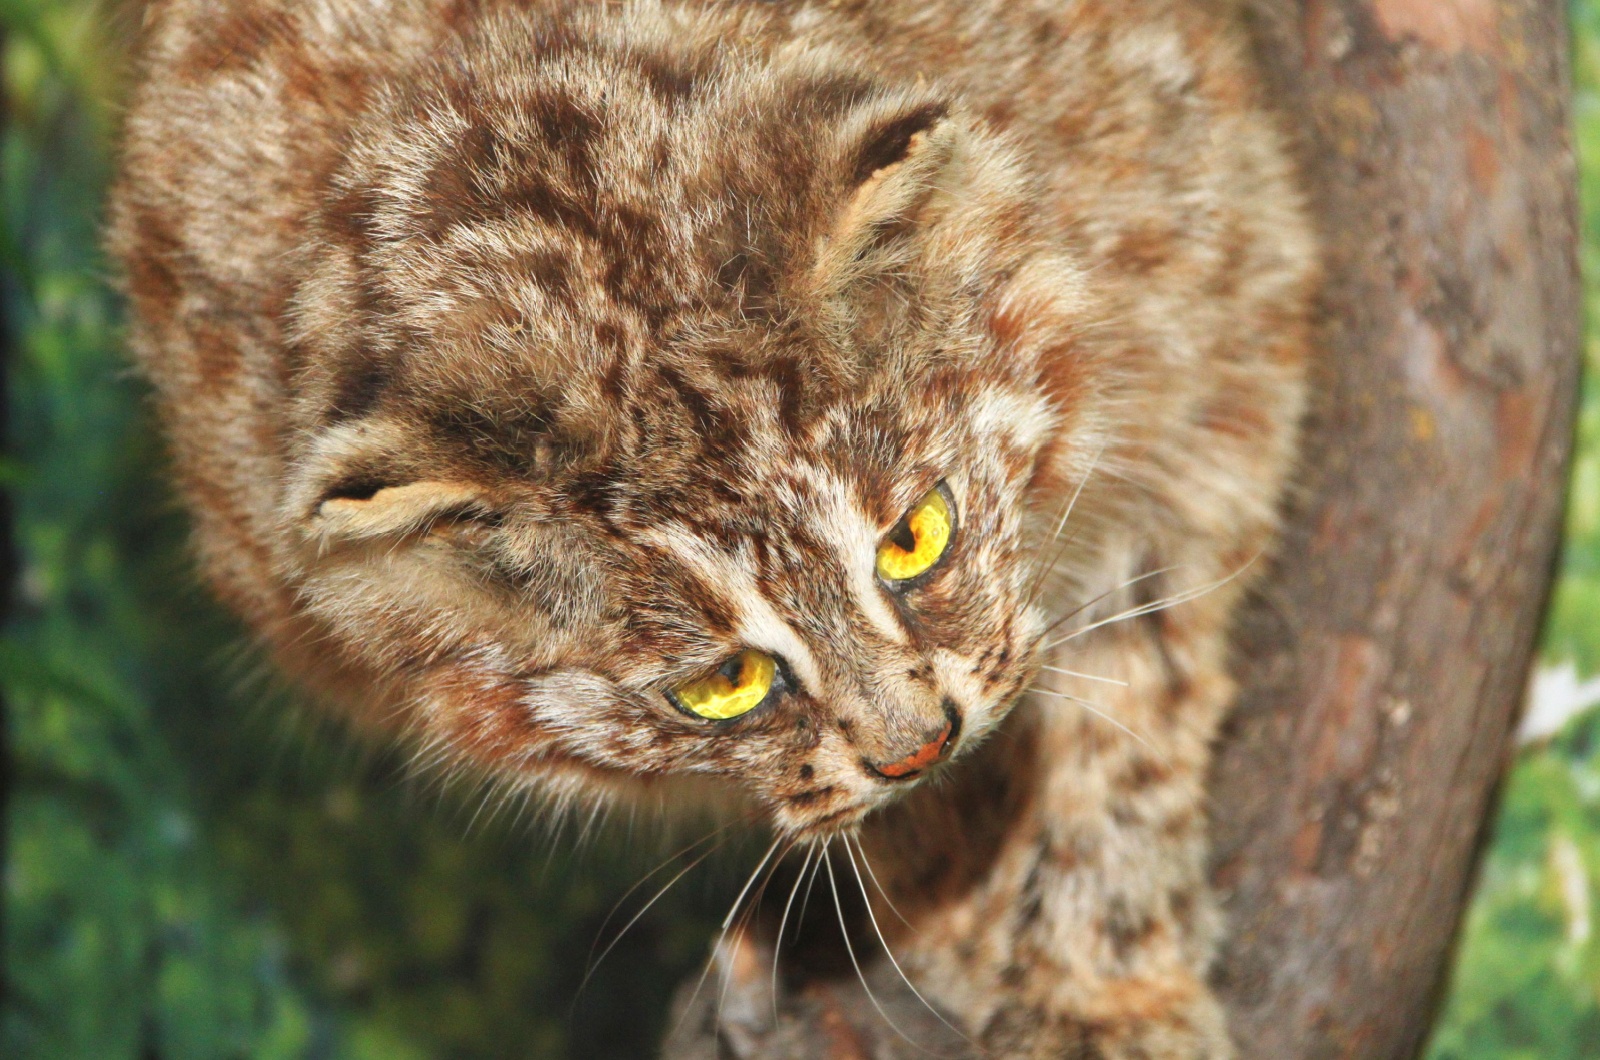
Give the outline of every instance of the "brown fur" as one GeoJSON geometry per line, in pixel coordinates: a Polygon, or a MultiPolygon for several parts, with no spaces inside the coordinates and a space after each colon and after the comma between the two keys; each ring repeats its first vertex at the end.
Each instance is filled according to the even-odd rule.
{"type": "Polygon", "coordinates": [[[1229,698],[1224,639],[1241,578],[1175,608],[1057,642],[1076,627],[1236,574],[1269,545],[1300,414],[1315,253],[1279,135],[1264,114],[1230,5],[1179,0],[911,0],[613,5],[492,0],[166,0],[148,8],[109,237],[133,308],[132,346],[157,392],[207,577],[290,671],[351,714],[416,736],[425,757],[564,800],[691,797],[763,815],[780,834],[803,841],[854,833],[914,931],[890,939],[920,984],[991,1056],[1225,1057],[1231,1047],[1202,977],[1215,933],[1201,875],[1207,747],[1229,698]],[[783,658],[793,693],[734,722],[708,723],[676,711],[663,694],[749,645],[783,658]],[[942,480],[956,500],[961,527],[935,577],[899,596],[873,580],[872,550],[912,503],[942,480]],[[944,785],[887,782],[866,765],[915,752],[953,709],[961,727],[944,785]],[[1086,681],[1042,666],[1119,679],[1126,687],[1086,681]]]}

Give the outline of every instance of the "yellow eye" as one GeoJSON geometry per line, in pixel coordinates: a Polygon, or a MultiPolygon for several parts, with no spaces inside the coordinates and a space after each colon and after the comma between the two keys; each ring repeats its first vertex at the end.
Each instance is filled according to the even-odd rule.
{"type": "Polygon", "coordinates": [[[931,570],[948,549],[955,527],[954,515],[943,490],[936,487],[914,506],[878,547],[876,565],[877,573],[885,582],[896,583],[914,579],[931,570]]]}
{"type": "Polygon", "coordinates": [[[747,650],[732,658],[715,672],[679,687],[670,696],[679,707],[698,716],[713,720],[728,720],[745,714],[759,706],[767,697],[777,678],[777,665],[773,657],[757,650],[747,650]]]}

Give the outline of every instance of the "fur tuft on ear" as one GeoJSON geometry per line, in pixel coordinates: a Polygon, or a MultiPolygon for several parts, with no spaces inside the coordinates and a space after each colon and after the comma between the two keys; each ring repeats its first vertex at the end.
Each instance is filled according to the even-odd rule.
{"type": "Polygon", "coordinates": [[[910,105],[872,107],[845,128],[846,157],[850,176],[850,195],[819,251],[814,273],[819,287],[825,294],[838,293],[860,274],[873,251],[887,245],[938,189],[940,180],[956,156],[961,130],[960,120],[951,115],[949,105],[939,100],[922,100],[910,105]]]}

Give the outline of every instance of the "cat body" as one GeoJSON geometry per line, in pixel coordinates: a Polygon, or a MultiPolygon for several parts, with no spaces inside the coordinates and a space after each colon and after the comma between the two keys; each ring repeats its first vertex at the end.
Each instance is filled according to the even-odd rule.
{"type": "Polygon", "coordinates": [[[693,804],[764,824],[802,852],[855,843],[901,917],[877,918],[910,978],[987,1056],[1226,1057],[1232,1048],[1203,978],[1216,930],[1205,887],[1203,776],[1229,694],[1228,616],[1272,536],[1302,404],[1316,253],[1281,135],[1264,111],[1233,4],[1173,0],[621,4],[446,0],[156,0],[147,8],[109,231],[132,311],[131,346],[154,388],[206,577],[292,675],[351,718],[406,733],[424,760],[559,801],[693,804]],[[694,716],[680,692],[749,650],[772,662],[760,706],[728,719],[694,716]],[[885,580],[882,552],[936,494],[951,514],[935,564],[913,578],[885,580]]]}

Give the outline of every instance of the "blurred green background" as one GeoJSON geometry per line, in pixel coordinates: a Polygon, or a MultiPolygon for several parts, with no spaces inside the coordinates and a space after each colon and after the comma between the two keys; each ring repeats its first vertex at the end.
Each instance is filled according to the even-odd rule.
{"type": "Polygon", "coordinates": [[[0,252],[4,257],[3,319],[10,348],[9,453],[0,470],[14,506],[18,585],[11,624],[0,644],[0,689],[10,713],[13,771],[5,883],[4,958],[11,996],[0,1020],[0,1056],[45,1060],[573,1057],[630,1060],[652,1055],[671,991],[700,965],[709,934],[740,882],[716,871],[693,873],[625,937],[573,1004],[594,941],[619,894],[671,850],[641,839],[632,857],[566,836],[552,844],[526,822],[473,820],[479,799],[406,780],[403,766],[287,710],[255,661],[239,653],[240,635],[199,590],[184,551],[184,522],[159,478],[159,440],[120,351],[116,304],[106,291],[96,232],[119,74],[103,0],[0,0],[5,104],[0,142],[0,252]]]}
{"type": "MultiPolygon", "coordinates": [[[[9,455],[0,462],[0,480],[14,507],[18,595],[0,652],[0,688],[10,713],[11,789],[4,881],[4,964],[10,990],[0,1021],[0,1056],[58,1060],[258,1058],[638,1057],[651,1056],[672,988],[699,963],[710,931],[739,883],[715,867],[692,875],[632,928],[579,995],[576,989],[611,906],[653,861],[568,837],[553,843],[521,821],[473,820],[471,793],[444,793],[404,780],[401,764],[294,716],[196,585],[183,552],[184,527],[158,478],[158,442],[119,352],[116,306],[106,289],[95,237],[119,70],[103,10],[94,0],[0,0],[5,107],[0,130],[0,308],[9,361],[9,455]]],[[[1589,711],[1519,754],[1468,923],[1451,994],[1429,1056],[1436,1060],[1600,1058],[1600,933],[1594,925],[1600,868],[1600,715],[1589,711]]],[[[1545,643],[1546,662],[1600,675],[1600,337],[1592,326],[1565,565],[1545,643]]],[[[1573,0],[1589,320],[1600,323],[1600,0],[1573,0]]]]}

